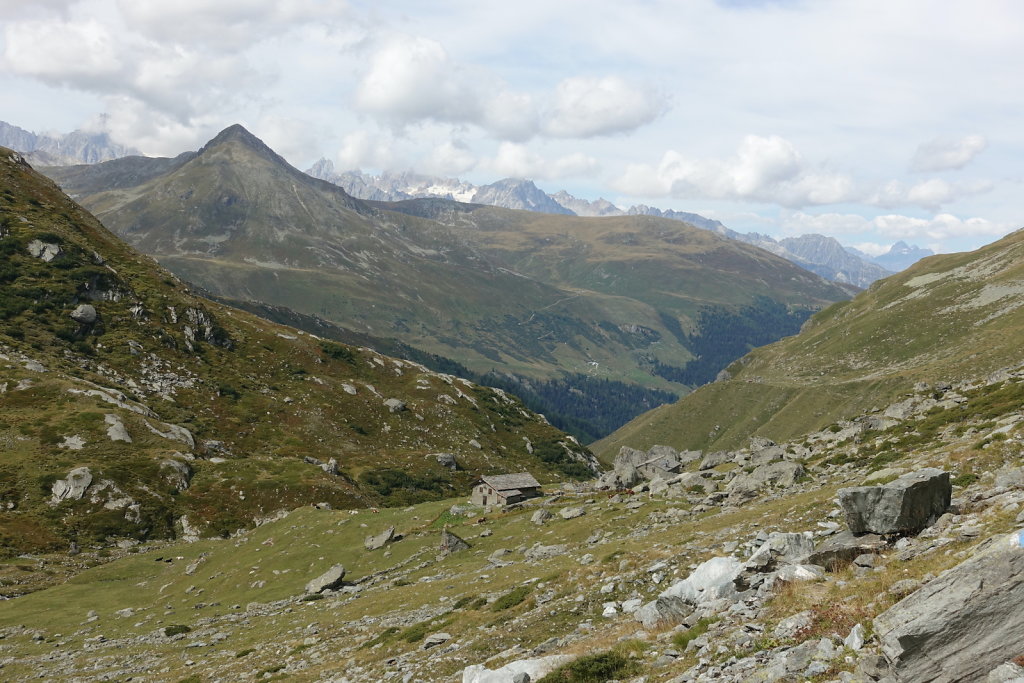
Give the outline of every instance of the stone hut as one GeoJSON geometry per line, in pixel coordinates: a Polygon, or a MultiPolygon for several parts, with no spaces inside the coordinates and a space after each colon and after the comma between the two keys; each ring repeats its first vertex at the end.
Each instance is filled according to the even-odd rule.
{"type": "Polygon", "coordinates": [[[524,472],[513,474],[489,475],[481,477],[474,486],[471,496],[471,502],[478,505],[489,506],[499,506],[512,504],[541,495],[540,485],[531,474],[524,472]]]}

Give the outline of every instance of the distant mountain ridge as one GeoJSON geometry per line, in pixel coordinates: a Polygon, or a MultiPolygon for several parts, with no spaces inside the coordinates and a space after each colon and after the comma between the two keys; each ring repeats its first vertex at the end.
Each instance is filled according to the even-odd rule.
{"type": "Polygon", "coordinates": [[[661,209],[641,204],[624,209],[603,198],[588,200],[576,197],[564,190],[551,194],[543,192],[529,179],[506,178],[485,186],[476,186],[458,179],[433,177],[409,172],[400,173],[386,172],[376,175],[355,171],[337,172],[331,160],[321,159],[306,171],[311,176],[336,184],[353,196],[362,199],[388,202],[439,197],[464,202],[545,213],[591,217],[640,215],[679,220],[720,235],[765,249],[834,282],[864,289],[875,281],[907,267],[921,257],[931,255],[930,251],[899,243],[892,248],[905,256],[878,260],[854,249],[845,247],[833,238],[815,234],[780,240],[757,233],[740,233],[730,229],[720,222],[695,213],[661,209]]]}
{"type": "Polygon", "coordinates": [[[58,136],[40,135],[2,121],[0,121],[0,145],[21,152],[34,164],[41,165],[93,164],[128,156],[141,154],[138,150],[113,142],[107,132],[91,132],[80,130],[58,136]]]}

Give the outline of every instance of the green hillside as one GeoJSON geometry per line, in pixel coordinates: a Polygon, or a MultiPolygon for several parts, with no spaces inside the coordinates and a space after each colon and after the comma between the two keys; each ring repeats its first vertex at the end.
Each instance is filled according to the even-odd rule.
{"type": "Polygon", "coordinates": [[[659,442],[687,448],[721,449],[743,445],[751,434],[782,440],[823,427],[839,419],[881,407],[920,382],[935,384],[984,375],[1021,362],[1024,333],[1024,231],[1019,231],[974,252],[929,257],[904,272],[880,281],[851,301],[838,303],[814,316],[799,334],[754,351],[728,367],[729,379],[703,387],[676,403],[651,410],[593,446],[596,452],[609,456],[622,445],[646,447],[659,442]]]}
{"type": "Polygon", "coordinates": [[[8,149],[0,151],[0,404],[0,550],[12,552],[64,547],[71,541],[100,541],[109,537],[160,538],[193,530],[204,535],[226,533],[276,511],[316,503],[353,508],[384,503],[403,504],[466,492],[477,474],[529,470],[544,482],[590,475],[593,462],[587,451],[507,394],[412,363],[314,336],[196,296],[177,278],[133,250],[8,149]],[[459,468],[453,471],[437,461],[436,453],[454,453],[459,468]]]}

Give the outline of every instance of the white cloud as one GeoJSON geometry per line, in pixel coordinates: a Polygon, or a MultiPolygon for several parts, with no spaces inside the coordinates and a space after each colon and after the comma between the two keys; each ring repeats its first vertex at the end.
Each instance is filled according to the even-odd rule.
{"type": "Polygon", "coordinates": [[[500,140],[522,142],[537,136],[581,139],[627,132],[651,122],[665,110],[665,100],[652,90],[634,85],[619,77],[589,78],[568,78],[561,81],[552,92],[531,93],[516,91],[487,71],[455,61],[439,42],[421,37],[402,35],[388,37],[374,47],[357,88],[355,102],[360,111],[378,116],[400,127],[427,121],[476,125],[500,140]]]}
{"type": "Polygon", "coordinates": [[[809,214],[802,212],[793,212],[782,217],[780,224],[785,233],[794,235],[813,232],[836,237],[850,235],[871,235],[890,240],[923,240],[942,241],[957,238],[973,239],[999,237],[1013,230],[1013,225],[986,220],[980,217],[962,218],[946,213],[937,214],[929,218],[914,217],[898,214],[890,214],[869,218],[856,214],[829,213],[825,214],[809,214]]]}
{"type": "Polygon", "coordinates": [[[556,179],[571,176],[583,176],[595,173],[599,168],[597,160],[582,154],[576,153],[549,160],[534,152],[524,145],[505,141],[499,146],[496,156],[486,162],[487,167],[499,176],[535,179],[556,179]]]}
{"type": "Polygon", "coordinates": [[[445,176],[458,176],[471,170],[477,165],[478,161],[467,145],[457,139],[444,142],[432,149],[426,159],[419,164],[419,170],[430,175],[445,176]]]}
{"type": "Polygon", "coordinates": [[[8,25],[4,29],[4,61],[6,67],[19,74],[32,77],[54,85],[99,84],[116,81],[124,76],[127,69],[119,39],[104,25],[96,21],[75,22],[55,21],[27,21],[8,25]]]}
{"type": "Polygon", "coordinates": [[[779,136],[762,137],[749,134],[741,141],[734,156],[728,159],[690,159],[675,151],[667,151],[657,166],[631,164],[615,183],[618,190],[635,196],[650,197],[665,196],[770,202],[789,207],[844,202],[856,196],[853,180],[847,175],[825,169],[809,169],[793,143],[779,136]]]}
{"type": "Polygon", "coordinates": [[[471,78],[451,60],[441,44],[428,39],[409,36],[396,36],[386,41],[374,51],[367,70],[356,91],[356,105],[363,111],[384,116],[404,125],[423,119],[454,122],[469,122],[481,120],[482,106],[477,92],[470,84],[471,78]]]}
{"type": "Polygon", "coordinates": [[[636,86],[617,76],[610,76],[602,78],[568,78],[560,82],[556,88],[544,128],[545,132],[554,137],[585,138],[631,131],[652,121],[665,111],[666,106],[665,99],[650,89],[636,86]]]}
{"type": "Polygon", "coordinates": [[[919,172],[932,172],[961,169],[970,162],[987,147],[987,141],[985,137],[980,135],[969,135],[958,140],[944,139],[936,139],[923,144],[918,147],[911,161],[911,170],[919,172]]]}
{"type": "Polygon", "coordinates": [[[863,200],[866,204],[887,208],[894,208],[902,206],[916,206],[936,212],[942,207],[962,198],[985,193],[995,188],[992,182],[981,180],[953,183],[937,178],[933,178],[909,185],[897,180],[888,181],[863,200]]]}
{"type": "Polygon", "coordinates": [[[891,245],[887,244],[882,244],[874,242],[860,242],[850,245],[855,249],[869,256],[874,257],[880,256],[887,253],[891,250],[891,245]]]}
{"type": "Polygon", "coordinates": [[[390,170],[396,157],[391,140],[361,130],[349,134],[344,137],[342,145],[337,154],[340,169],[350,170],[366,168],[385,170],[390,170]]]}

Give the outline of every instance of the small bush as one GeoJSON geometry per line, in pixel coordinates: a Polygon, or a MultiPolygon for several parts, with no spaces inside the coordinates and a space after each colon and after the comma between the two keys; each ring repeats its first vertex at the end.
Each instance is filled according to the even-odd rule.
{"type": "Polygon", "coordinates": [[[182,634],[190,632],[192,630],[188,625],[173,625],[165,627],[163,630],[166,637],[171,637],[182,634]]]}
{"type": "Polygon", "coordinates": [[[689,642],[706,633],[714,622],[714,620],[706,618],[700,618],[692,627],[673,636],[672,641],[676,648],[684,652],[689,642]]]}
{"type": "Polygon", "coordinates": [[[959,487],[966,487],[972,484],[978,480],[978,475],[969,472],[965,472],[958,475],[951,480],[951,485],[959,487]]]}
{"type": "Polygon", "coordinates": [[[241,658],[251,654],[256,651],[255,648],[246,648],[235,653],[235,658],[241,658]]]}
{"type": "Polygon", "coordinates": [[[537,683],[602,683],[606,681],[620,679],[631,676],[639,671],[639,664],[615,649],[607,652],[584,656],[560,667],[540,679],[537,683]]]}
{"type": "Polygon", "coordinates": [[[530,586],[520,586],[502,596],[492,604],[492,611],[500,611],[508,609],[517,605],[523,602],[531,591],[530,586]]]}

